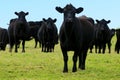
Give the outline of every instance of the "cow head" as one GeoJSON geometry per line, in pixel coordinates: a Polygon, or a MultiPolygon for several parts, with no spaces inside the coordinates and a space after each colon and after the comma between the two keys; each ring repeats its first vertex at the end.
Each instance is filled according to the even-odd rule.
{"type": "Polygon", "coordinates": [[[115,34],[115,29],[111,29],[110,32],[111,32],[111,36],[112,38],[115,34]]]}
{"type": "Polygon", "coordinates": [[[55,23],[57,21],[56,17],[53,21],[53,19],[49,17],[47,20],[44,18],[43,17],[43,21],[44,21],[48,23],[50,22],[51,23],[55,23]]]}
{"type": "Polygon", "coordinates": [[[67,22],[72,22],[75,17],[76,12],[77,14],[83,11],[83,9],[84,8],[80,7],[76,9],[72,4],[70,4],[66,5],[64,8],[58,7],[56,7],[56,9],[59,13],[63,13],[64,15],[64,21],[67,22]]]}
{"type": "Polygon", "coordinates": [[[109,29],[108,25],[107,24],[111,22],[110,20],[106,21],[105,19],[101,19],[103,20],[98,21],[100,20],[96,20],[97,23],[102,30],[106,30],[109,29]]]}
{"type": "Polygon", "coordinates": [[[97,24],[97,36],[102,38],[102,37],[106,35],[109,29],[108,25],[106,24],[110,23],[110,20],[107,21],[104,19],[100,20],[96,20],[97,24]]]}
{"type": "Polygon", "coordinates": [[[25,19],[25,16],[29,14],[27,11],[26,13],[22,11],[18,13],[19,12],[15,12],[15,13],[18,17],[18,19],[25,19]]]}
{"type": "Polygon", "coordinates": [[[96,20],[97,23],[107,26],[106,25],[111,22],[110,20],[106,21],[105,19],[101,19],[103,20],[98,21],[100,20],[96,20]]]}
{"type": "Polygon", "coordinates": [[[43,18],[43,21],[47,23],[47,25],[48,29],[52,29],[54,25],[54,23],[58,20],[56,19],[49,18],[47,19],[43,18]]]}

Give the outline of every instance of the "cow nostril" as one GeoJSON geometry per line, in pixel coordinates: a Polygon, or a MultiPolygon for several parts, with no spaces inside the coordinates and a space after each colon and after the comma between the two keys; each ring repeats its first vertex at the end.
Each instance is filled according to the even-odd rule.
{"type": "Polygon", "coordinates": [[[68,22],[72,22],[74,21],[70,18],[69,18],[65,21],[68,22]]]}
{"type": "Polygon", "coordinates": [[[72,19],[69,19],[69,22],[72,22],[72,19]]]}

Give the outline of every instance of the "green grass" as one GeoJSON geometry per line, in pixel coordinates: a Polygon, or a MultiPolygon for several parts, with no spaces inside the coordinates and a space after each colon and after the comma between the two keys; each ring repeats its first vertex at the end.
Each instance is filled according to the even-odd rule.
{"type": "Polygon", "coordinates": [[[82,70],[78,69],[77,72],[73,73],[72,70],[72,58],[73,52],[69,52],[69,56],[68,67],[69,71],[68,73],[64,73],[62,72],[63,68],[63,59],[60,48],[60,44],[56,45],[54,53],[45,53],[41,52],[41,48],[38,48],[34,49],[34,41],[26,42],[26,52],[24,53],[21,52],[21,47],[19,48],[18,53],[14,53],[14,48],[12,53],[9,53],[8,47],[6,51],[0,51],[0,80],[119,80],[120,78],[120,54],[118,54],[115,52],[114,52],[115,36],[112,41],[113,45],[112,46],[112,52],[110,55],[107,50],[105,54],[97,54],[93,53],[93,54],[88,53],[88,55],[86,61],[86,70],[82,70]]]}

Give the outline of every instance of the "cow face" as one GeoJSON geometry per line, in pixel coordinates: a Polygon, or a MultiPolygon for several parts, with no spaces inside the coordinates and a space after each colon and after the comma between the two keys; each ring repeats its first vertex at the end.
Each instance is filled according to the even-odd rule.
{"type": "Polygon", "coordinates": [[[29,14],[27,11],[26,13],[22,11],[20,12],[19,13],[17,12],[14,13],[18,16],[19,19],[25,19],[25,16],[29,14]]]}
{"type": "Polygon", "coordinates": [[[106,21],[105,19],[101,19],[103,20],[98,21],[100,20],[96,20],[97,24],[100,24],[98,25],[105,29],[109,28],[108,27],[108,25],[107,24],[111,22],[110,20],[106,21]]]}
{"type": "Polygon", "coordinates": [[[100,24],[105,26],[112,21],[109,20],[107,21],[104,19],[100,20],[101,21],[97,20],[95,21],[100,24]]]}
{"type": "Polygon", "coordinates": [[[54,25],[54,24],[57,20],[58,19],[54,19],[48,18],[47,21],[44,17],[43,20],[43,21],[47,23],[47,27],[48,29],[52,29],[54,25]]]}
{"type": "Polygon", "coordinates": [[[69,4],[67,5],[63,8],[60,7],[56,7],[56,9],[59,13],[63,13],[64,15],[64,21],[67,22],[72,22],[75,17],[76,12],[77,14],[83,11],[83,9],[84,8],[80,7],[76,9],[73,5],[72,7],[72,4],[69,4]]]}
{"type": "Polygon", "coordinates": [[[107,21],[104,19],[100,20],[101,21],[97,20],[96,19],[97,25],[97,35],[100,39],[100,36],[102,39],[103,35],[104,37],[107,31],[108,33],[109,28],[107,24],[110,23],[110,20],[107,21]]]}
{"type": "Polygon", "coordinates": [[[54,19],[54,20],[50,18],[47,19],[47,21],[44,17],[43,20],[44,21],[48,23],[54,23],[58,20],[56,19],[54,19]]]}

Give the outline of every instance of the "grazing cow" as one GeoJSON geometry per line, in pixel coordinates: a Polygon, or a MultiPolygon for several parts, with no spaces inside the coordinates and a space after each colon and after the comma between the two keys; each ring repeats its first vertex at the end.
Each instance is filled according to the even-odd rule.
{"type": "Polygon", "coordinates": [[[119,55],[120,45],[120,29],[116,29],[116,36],[117,40],[115,46],[115,50],[119,55]]]}
{"type": "Polygon", "coordinates": [[[30,29],[27,22],[25,18],[26,15],[28,15],[28,12],[26,13],[22,11],[18,13],[19,12],[15,12],[15,13],[18,17],[18,18],[10,20],[10,24],[8,28],[8,32],[10,45],[10,52],[12,52],[12,49],[15,43],[15,52],[18,52],[17,48],[19,47],[17,47],[20,42],[21,39],[22,41],[22,52],[25,52],[25,48],[24,50],[25,44],[25,40],[26,40],[30,39],[30,35],[29,32],[30,34],[30,29]]]}
{"type": "Polygon", "coordinates": [[[59,43],[58,42],[58,35],[57,31],[58,33],[56,25],[54,24],[56,21],[56,19],[52,20],[54,19],[48,18],[47,20],[43,18],[43,22],[38,32],[38,36],[39,40],[42,44],[42,51],[45,52],[50,52],[54,51],[54,48],[55,44],[59,43]]]}
{"type": "Polygon", "coordinates": [[[8,32],[7,29],[1,28],[0,29],[0,50],[3,50],[3,52],[6,48],[6,46],[9,42],[8,32]]]}
{"type": "Polygon", "coordinates": [[[84,10],[82,9],[84,8],[80,7],[76,9],[72,4],[67,4],[64,8],[58,7],[56,7],[56,9],[59,13],[63,13],[64,15],[64,19],[61,27],[60,30],[59,36],[60,40],[60,44],[63,56],[64,62],[64,67],[63,72],[68,72],[68,67],[67,63],[68,61],[68,57],[67,52],[70,51],[74,51],[73,60],[73,67],[72,72],[76,72],[77,70],[76,66],[77,60],[78,55],[79,57],[79,68],[83,70],[85,70],[85,62],[89,45],[93,39],[94,31],[93,25],[86,19],[83,19],[75,17],[75,14],[81,13],[84,10]]]}
{"type": "Polygon", "coordinates": [[[105,53],[106,45],[107,44],[108,44],[109,54],[111,52],[111,48],[110,50],[111,44],[111,35],[110,30],[107,24],[110,23],[110,20],[106,21],[105,19],[101,19],[103,20],[98,21],[100,20],[96,20],[97,24],[95,26],[96,30],[95,28],[95,51],[97,54],[97,50],[99,47],[99,52],[100,54],[102,49],[102,53],[105,53]]]}
{"type": "Polygon", "coordinates": [[[42,23],[42,21],[38,21],[32,22],[34,21],[29,21],[28,23],[30,27],[30,33],[32,37],[33,37],[35,41],[35,45],[34,48],[38,47],[37,46],[37,42],[39,42],[40,46],[41,44],[38,39],[37,34],[38,31],[42,23]]]}

